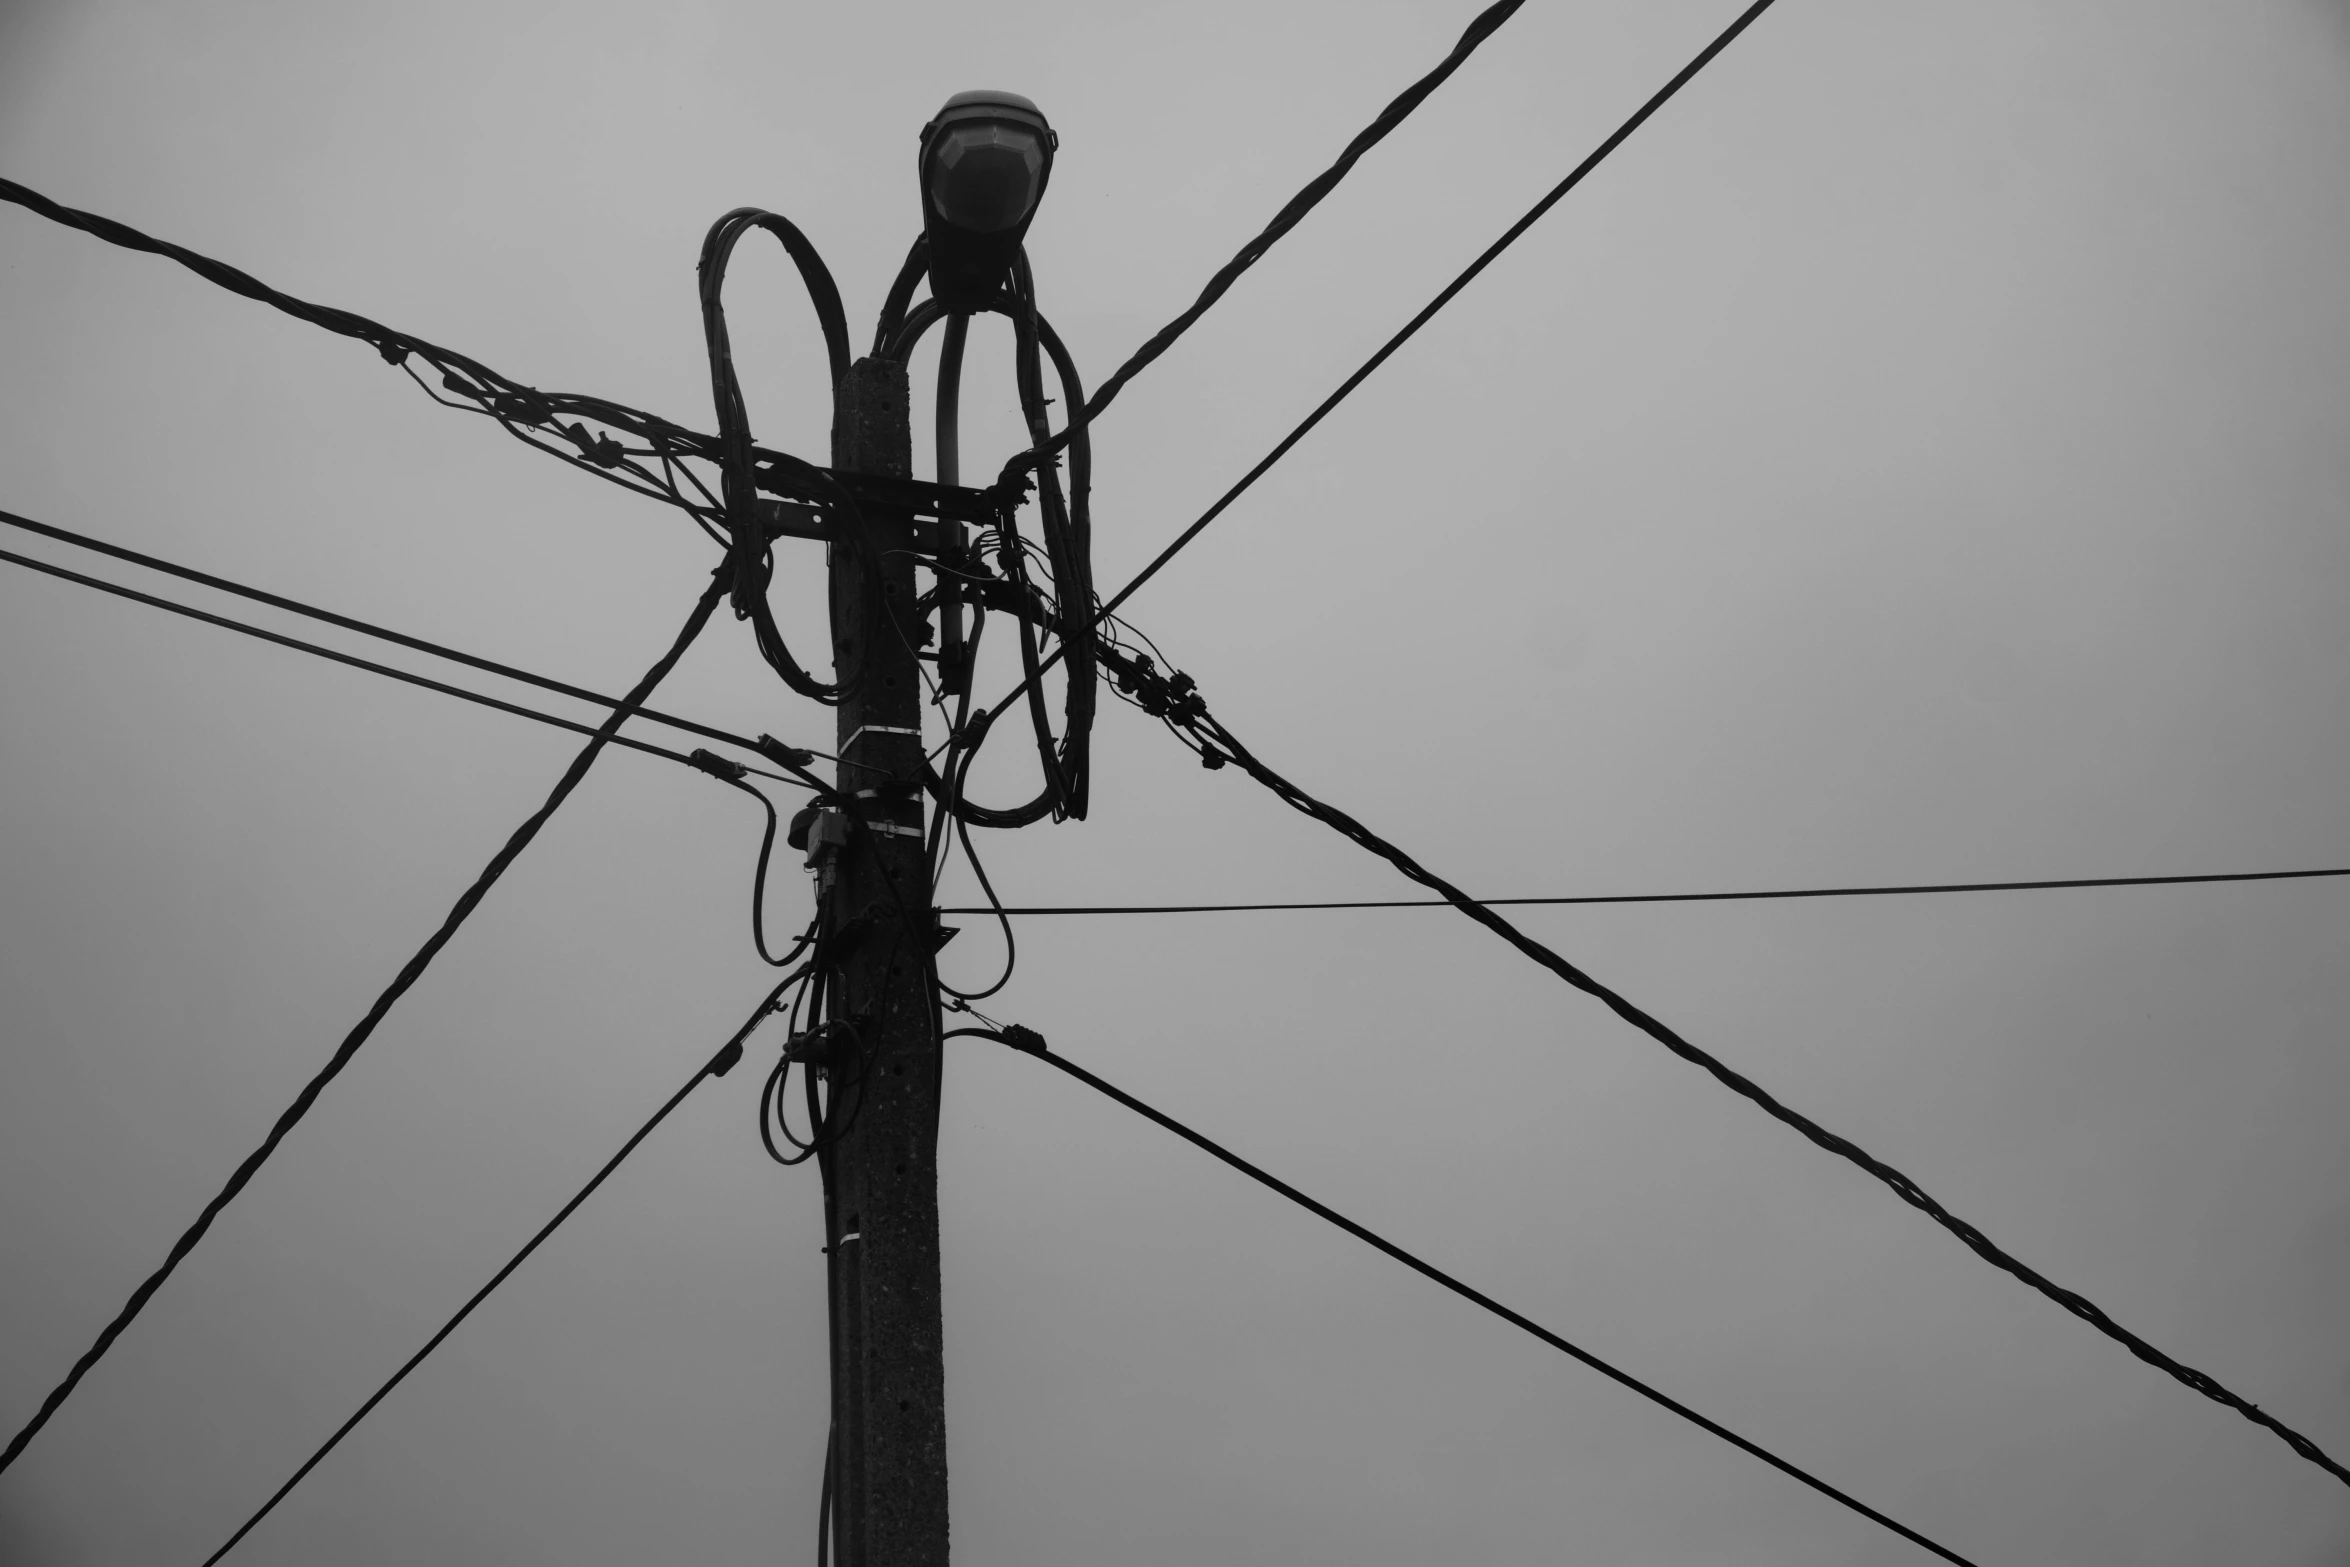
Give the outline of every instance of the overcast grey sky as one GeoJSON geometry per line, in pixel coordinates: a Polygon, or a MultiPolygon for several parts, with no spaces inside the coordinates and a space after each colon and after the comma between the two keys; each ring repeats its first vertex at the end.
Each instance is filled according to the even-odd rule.
{"type": "MultiPolygon", "coordinates": [[[[2350,613],[2350,13],[2322,0],[1785,0],[1133,603],[1132,612],[1272,763],[1488,895],[2276,868],[2343,863],[2350,613]]],[[[787,211],[828,255],[861,327],[915,228],[914,130],[949,91],[1002,85],[1042,103],[1063,146],[1031,247],[1045,308],[1098,379],[1459,32],[1473,4],[882,5],[0,2],[0,173],[478,357],[519,379],[709,421],[691,272],[703,226],[738,203],[787,211]]],[[[1591,1348],[1986,1564],[2350,1564],[2350,1494],[2267,1435],[2159,1375],[1450,912],[1030,921],[1000,1014],[1591,1348]]],[[[957,1560],[986,1564],[1908,1563],[1924,1556],[1440,1292],[1057,1075],[983,1045],[950,1058],[942,1156],[950,1451],[957,1560]]],[[[27,1414],[563,767],[573,739],[4,568],[0,633],[0,1426],[27,1414]]],[[[2330,1446],[2350,1451],[2350,886],[2308,884],[1525,913],[1525,926],[1816,1117],[1899,1164],[2013,1250],[2330,1446]]],[[[0,1489],[1,1564],[197,1562],[711,1051],[764,986],[743,917],[757,817],[738,795],[648,757],[612,754],[0,1489]]],[[[670,638],[709,561],[688,525],[432,406],[370,352],[11,208],[0,210],[0,506],[610,690],[670,638]]],[[[826,1405],[817,1190],[758,1151],[752,1070],[705,1089],[232,1559],[244,1564],[799,1561],[810,1555],[826,1405]]],[[[1104,419],[1096,445],[1099,574],[1120,582],[1728,19],[1733,0],[1536,0],[1104,419]]],[[[1383,866],[1110,705],[1089,821],[989,838],[999,888],[1023,903],[1408,895],[1383,866]]],[[[729,302],[760,437],[818,455],[826,418],[816,337],[780,258],[746,246],[729,302]]],[[[742,731],[827,735],[723,621],[674,676],[663,703],[742,731]]],[[[976,333],[968,472],[1015,441],[1005,344],[976,333]]],[[[808,626],[817,558],[777,598],[808,626]]],[[[976,927],[951,952],[968,979],[996,950],[976,927]]]]}

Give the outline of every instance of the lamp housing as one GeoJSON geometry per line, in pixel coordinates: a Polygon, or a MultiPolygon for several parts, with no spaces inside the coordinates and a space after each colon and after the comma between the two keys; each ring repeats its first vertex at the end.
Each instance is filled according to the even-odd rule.
{"type": "Polygon", "coordinates": [[[1020,95],[992,89],[953,94],[920,133],[919,173],[932,295],[944,309],[962,314],[984,310],[1003,287],[1049,179],[1057,137],[1034,102],[1020,95]]]}

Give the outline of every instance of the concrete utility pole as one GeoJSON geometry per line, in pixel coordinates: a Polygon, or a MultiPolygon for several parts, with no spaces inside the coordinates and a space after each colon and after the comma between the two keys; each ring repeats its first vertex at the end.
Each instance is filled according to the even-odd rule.
{"type": "MultiPolygon", "coordinates": [[[[948,1528],[936,1154],[941,1060],[927,960],[935,926],[922,831],[921,683],[915,649],[914,524],[912,514],[865,507],[871,554],[840,540],[828,545],[835,668],[865,672],[838,709],[839,788],[855,796],[869,830],[853,830],[840,850],[828,917],[841,947],[845,1015],[857,1018],[865,1064],[862,1081],[841,1052],[830,1075],[832,1212],[829,1258],[832,1323],[833,1531],[837,1567],[946,1567],[948,1528]],[[878,560],[881,578],[875,594],[865,562],[878,560]]],[[[833,462],[837,470],[902,478],[912,476],[908,384],[904,364],[869,357],[854,364],[836,392],[833,462]]]]}

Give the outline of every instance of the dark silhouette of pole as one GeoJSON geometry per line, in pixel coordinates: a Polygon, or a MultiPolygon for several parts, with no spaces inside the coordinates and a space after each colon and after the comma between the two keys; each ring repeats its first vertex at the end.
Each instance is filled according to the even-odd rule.
{"type": "MultiPolygon", "coordinates": [[[[838,708],[839,788],[857,796],[825,911],[857,1042],[830,1057],[829,1251],[833,1344],[832,1518],[837,1567],[946,1567],[948,1536],[936,1155],[941,1059],[935,997],[927,978],[933,931],[920,794],[922,687],[912,634],[916,622],[912,516],[868,506],[862,518],[872,549],[837,540],[829,545],[834,664],[844,672],[861,671],[838,708]]],[[[855,363],[837,388],[833,460],[842,471],[911,477],[911,442],[905,366],[875,356],[855,363]]]]}

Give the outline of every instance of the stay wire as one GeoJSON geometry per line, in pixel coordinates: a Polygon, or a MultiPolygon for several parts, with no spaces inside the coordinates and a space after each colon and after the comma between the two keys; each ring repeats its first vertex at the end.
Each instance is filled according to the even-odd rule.
{"type": "MultiPolygon", "coordinates": [[[[0,509],[0,523],[275,608],[609,709],[619,705],[615,698],[519,668],[376,625],[57,526],[0,509]]],[[[638,711],[639,718],[756,753],[757,743],[737,734],[647,707],[638,711]]],[[[566,724],[581,733],[594,733],[590,726],[566,724]]],[[[310,651],[310,644],[293,643],[310,651]]]]}
{"type": "Polygon", "coordinates": [[[1199,1148],[1262,1185],[1436,1283],[1654,1403],[1946,1561],[1972,1567],[1969,1559],[1877,1510],[1808,1471],[1713,1420],[1661,1390],[1606,1361],[1313,1198],[1177,1120],[1046,1047],[1044,1040],[1029,1029],[959,1028],[942,1037],[985,1037],[1045,1062],[1199,1148]]]}
{"type": "Polygon", "coordinates": [[[1119,607],[1170,561],[1498,257],[1587,176],[1752,23],[1775,1],[1757,0],[1478,257],[1182,533],[1107,602],[1097,620],[1119,607]]]}
{"type": "Polygon", "coordinates": [[[620,1148],[556,1214],[371,1395],[291,1475],[202,1565],[213,1567],[238,1544],[386,1398],[546,1241],[704,1080],[725,1076],[742,1057],[745,1039],[773,1009],[784,985],[778,985],[718,1052],[703,1064],[620,1148]]]}
{"type": "Polygon", "coordinates": [[[1163,676],[1111,652],[1104,659],[1139,696],[1140,702],[1212,768],[1234,763],[1290,806],[1382,858],[1574,988],[1599,1001],[1626,1022],[1818,1146],[1854,1164],[1962,1241],[1980,1259],[2024,1282],[2156,1368],[2277,1435],[2300,1456],[2350,1485],[2350,1473],[2313,1442],[2201,1371],[2184,1364],[2121,1325],[2089,1299],[2058,1284],[1993,1243],[1978,1227],[1952,1213],[1906,1174],[1797,1111],[1517,927],[1339,809],[1316,798],[1268,767],[1207,711],[1188,675],[1163,676]]]}
{"type": "MultiPolygon", "coordinates": [[[[1784,900],[2263,882],[2350,876],[2350,867],[2298,870],[1954,883],[1865,885],[1716,892],[1528,897],[1474,900],[1483,907],[1616,905],[1784,900]]],[[[1143,915],[1238,912],[1354,910],[1453,907],[1446,899],[1093,906],[1004,906],[940,908],[940,914],[1012,916],[1143,915]]]]}
{"type": "Polygon", "coordinates": [[[1359,160],[1398,126],[1519,9],[1524,0],[1500,0],[1475,16],[1445,59],[1393,99],[1376,118],[1350,141],[1334,163],[1297,192],[1267,225],[1210,278],[1193,304],[1153,335],[1083,403],[1062,433],[1045,445],[1014,457],[1005,472],[1024,472],[1058,452],[1105,411],[1128,382],[1162,355],[1252,267],[1295,227],[1345,178],[1359,160]]]}
{"type": "Polygon", "coordinates": [[[411,988],[506,871],[580,783],[603,748],[683,656],[722,599],[727,585],[724,573],[713,575],[669,649],[654,663],[573,760],[541,806],[519,826],[452,907],[438,928],[407,962],[329,1059],[280,1115],[260,1145],[250,1153],[172,1247],[164,1261],[136,1290],[0,1455],[0,1472],[10,1466],[208,1231],[217,1216],[233,1201],[378,1027],[393,1005],[411,988]]]}

